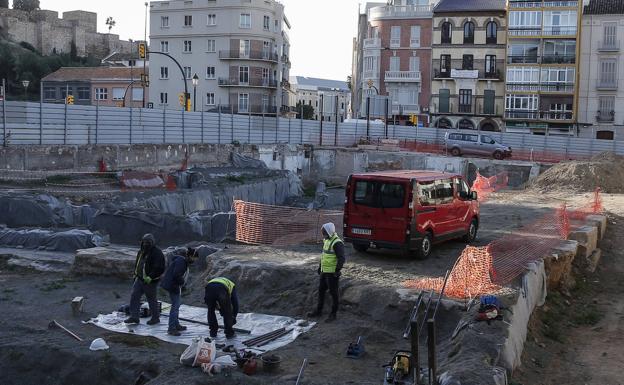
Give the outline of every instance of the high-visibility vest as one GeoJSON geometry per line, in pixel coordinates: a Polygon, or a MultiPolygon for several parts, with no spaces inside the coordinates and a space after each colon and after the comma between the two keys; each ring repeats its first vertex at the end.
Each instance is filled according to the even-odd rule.
{"type": "Polygon", "coordinates": [[[223,285],[227,288],[229,296],[230,295],[231,295],[233,290],[235,286],[234,282],[226,278],[222,277],[218,277],[213,279],[208,282],[208,284],[213,283],[218,283],[223,285]]]}
{"type": "Polygon", "coordinates": [[[321,273],[335,273],[337,265],[337,257],[334,248],[335,244],[343,242],[337,234],[335,234],[328,239],[324,240],[323,250],[321,258],[321,273]]]}

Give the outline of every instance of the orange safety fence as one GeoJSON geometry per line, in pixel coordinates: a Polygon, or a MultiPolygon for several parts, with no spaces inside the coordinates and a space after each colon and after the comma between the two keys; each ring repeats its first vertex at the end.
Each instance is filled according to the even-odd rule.
{"type": "Polygon", "coordinates": [[[282,246],[299,244],[309,242],[317,242],[321,240],[321,226],[326,223],[331,222],[335,224],[336,230],[340,235],[342,231],[343,215],[342,211],[320,210],[310,210],[299,208],[269,205],[237,200],[233,202],[236,215],[236,240],[248,244],[282,246]]]}
{"type": "Polygon", "coordinates": [[[471,190],[477,192],[479,201],[483,202],[488,199],[489,195],[502,189],[508,187],[509,183],[509,178],[507,172],[503,172],[498,174],[491,177],[484,177],[477,171],[475,180],[473,183],[471,190]]]}
{"type": "MultiPolygon", "coordinates": [[[[445,293],[448,297],[461,298],[472,298],[476,296],[494,292],[512,281],[525,272],[529,263],[540,259],[547,255],[560,244],[562,239],[567,239],[570,231],[570,218],[599,213],[603,210],[599,189],[597,189],[591,202],[577,210],[569,211],[564,203],[561,207],[512,233],[495,240],[485,247],[467,247],[455,263],[449,276],[445,293]]],[[[408,288],[441,292],[444,278],[422,278],[405,281],[403,285],[408,288]]]]}

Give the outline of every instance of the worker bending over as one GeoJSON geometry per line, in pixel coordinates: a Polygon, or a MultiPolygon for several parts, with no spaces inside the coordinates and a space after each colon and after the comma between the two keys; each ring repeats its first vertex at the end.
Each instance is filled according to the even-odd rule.
{"type": "Polygon", "coordinates": [[[208,281],[205,290],[205,302],[208,308],[207,315],[211,338],[216,338],[219,327],[215,312],[218,309],[223,319],[226,338],[230,339],[235,336],[233,325],[236,324],[236,319],[239,309],[239,302],[234,282],[224,277],[218,277],[208,281]]]}
{"type": "Polygon", "coordinates": [[[166,270],[161,283],[161,287],[169,293],[170,297],[171,306],[169,314],[168,335],[180,336],[180,332],[188,328],[179,324],[179,310],[181,303],[181,291],[187,280],[189,272],[189,267],[193,264],[197,257],[195,248],[187,248],[182,250],[176,250],[176,254],[172,258],[166,270]]]}
{"type": "Polygon", "coordinates": [[[323,310],[325,297],[325,293],[328,289],[332,298],[332,307],[331,312],[325,322],[330,322],[335,321],[339,303],[339,278],[341,275],[341,271],[345,262],[344,249],[344,244],[336,232],[334,223],[327,223],[322,226],[322,232],[324,239],[323,249],[319,266],[317,272],[320,276],[319,284],[318,303],[317,310],[308,314],[309,317],[321,317],[323,310]]]}

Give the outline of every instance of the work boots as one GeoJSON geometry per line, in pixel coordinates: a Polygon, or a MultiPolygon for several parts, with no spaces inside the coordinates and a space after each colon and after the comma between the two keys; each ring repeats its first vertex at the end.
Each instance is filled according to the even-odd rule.
{"type": "Polygon", "coordinates": [[[186,331],[187,329],[187,327],[186,326],[178,325],[176,326],[176,330],[181,331],[186,331]]]}
{"type": "Polygon", "coordinates": [[[317,318],[321,316],[322,316],[322,312],[318,310],[315,311],[307,313],[307,317],[312,318],[317,318]]]}
{"type": "Polygon", "coordinates": [[[124,320],[125,325],[126,324],[138,324],[140,323],[140,319],[131,317],[124,320]]]}
{"type": "Polygon", "coordinates": [[[330,315],[328,317],[325,321],[327,323],[329,323],[335,321],[337,318],[336,313],[330,313],[330,315]]]}
{"type": "Polygon", "coordinates": [[[147,325],[155,325],[160,323],[160,320],[158,318],[154,319],[154,318],[147,321],[147,325]]]}
{"type": "Polygon", "coordinates": [[[181,336],[181,334],[179,330],[175,329],[172,329],[168,330],[167,334],[173,336],[181,336]]]}

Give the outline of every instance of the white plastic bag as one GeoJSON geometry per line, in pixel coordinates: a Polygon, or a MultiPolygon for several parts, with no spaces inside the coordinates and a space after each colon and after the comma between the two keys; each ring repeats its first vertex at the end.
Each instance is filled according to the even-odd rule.
{"type": "Polygon", "coordinates": [[[215,342],[205,342],[205,337],[201,337],[193,340],[193,341],[182,354],[180,358],[180,363],[187,366],[194,366],[192,367],[200,366],[204,363],[209,364],[216,358],[216,349],[215,342]]]}

